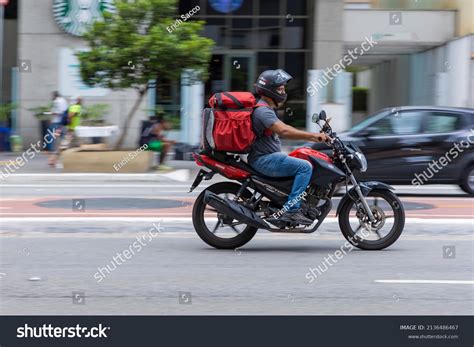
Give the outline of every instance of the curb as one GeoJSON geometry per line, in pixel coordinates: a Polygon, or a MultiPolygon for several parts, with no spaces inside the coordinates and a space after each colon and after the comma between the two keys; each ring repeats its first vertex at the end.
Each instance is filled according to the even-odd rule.
{"type": "Polygon", "coordinates": [[[91,181],[106,180],[107,182],[134,181],[159,182],[171,182],[175,181],[184,182],[188,181],[191,177],[191,170],[187,169],[180,169],[164,173],[143,173],[137,174],[131,173],[127,174],[111,173],[14,173],[9,176],[4,178],[0,177],[0,185],[4,183],[11,183],[15,181],[20,181],[23,183],[29,183],[27,179],[47,179],[52,182],[65,181],[91,181]]]}

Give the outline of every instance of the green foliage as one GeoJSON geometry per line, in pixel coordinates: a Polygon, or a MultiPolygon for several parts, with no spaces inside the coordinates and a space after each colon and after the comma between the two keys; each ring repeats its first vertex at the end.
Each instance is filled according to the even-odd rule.
{"type": "Polygon", "coordinates": [[[160,104],[156,108],[152,109],[144,109],[147,113],[151,111],[157,116],[162,116],[164,121],[168,123],[170,128],[170,130],[179,130],[181,126],[181,120],[179,115],[176,115],[172,113],[167,113],[160,104]]]}
{"type": "Polygon", "coordinates": [[[18,107],[14,104],[10,103],[5,103],[7,104],[0,104],[0,122],[1,124],[5,124],[8,120],[8,118],[10,114],[13,110],[17,108],[18,107]]]}
{"type": "Polygon", "coordinates": [[[93,104],[95,105],[86,106],[82,108],[81,115],[81,125],[85,126],[89,126],[104,125],[105,123],[104,115],[108,112],[109,106],[108,104],[93,104]]]}
{"type": "Polygon", "coordinates": [[[51,115],[44,114],[47,112],[50,112],[52,107],[52,103],[50,103],[47,105],[39,106],[32,108],[27,109],[30,111],[33,111],[35,117],[40,121],[45,120],[49,120],[51,117],[51,115]]]}
{"type": "Polygon", "coordinates": [[[194,69],[200,71],[200,78],[207,79],[207,71],[211,56],[213,41],[199,35],[203,28],[203,22],[191,21],[183,22],[170,33],[166,28],[171,26],[179,16],[176,7],[177,0],[136,0],[132,2],[125,0],[115,0],[117,11],[113,14],[106,13],[103,21],[94,23],[85,37],[91,50],[78,53],[81,75],[85,83],[90,86],[100,86],[113,89],[136,88],[143,94],[149,80],[154,80],[158,77],[172,80],[178,78],[184,68],[194,69]]]}
{"type": "Polygon", "coordinates": [[[134,88],[138,91],[139,96],[129,112],[123,124],[123,131],[114,148],[120,147],[126,136],[129,125],[143,98],[148,88],[148,82],[158,78],[172,80],[179,78],[183,69],[191,69],[198,72],[196,78],[203,80],[208,79],[208,68],[211,58],[213,41],[200,36],[204,23],[200,21],[182,21],[179,26],[174,25],[179,16],[177,12],[177,0],[115,0],[116,13],[105,13],[103,21],[95,22],[84,37],[89,46],[89,50],[77,54],[80,64],[80,71],[82,79],[88,86],[109,88],[115,90],[134,88]]]}

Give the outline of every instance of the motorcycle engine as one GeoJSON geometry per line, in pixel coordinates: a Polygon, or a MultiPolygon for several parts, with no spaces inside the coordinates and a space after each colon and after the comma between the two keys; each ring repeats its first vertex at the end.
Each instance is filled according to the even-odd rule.
{"type": "Polygon", "coordinates": [[[313,195],[308,195],[310,196],[306,197],[305,213],[310,220],[314,220],[317,218],[321,215],[321,211],[318,207],[320,200],[317,196],[313,195]]]}

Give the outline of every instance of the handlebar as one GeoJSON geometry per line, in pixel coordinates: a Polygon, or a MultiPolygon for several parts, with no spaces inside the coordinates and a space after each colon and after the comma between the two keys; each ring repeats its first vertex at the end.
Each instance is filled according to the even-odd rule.
{"type": "Polygon", "coordinates": [[[345,146],[344,145],[337,135],[337,134],[333,132],[331,127],[329,123],[330,123],[331,118],[327,118],[329,119],[326,119],[322,127],[321,126],[321,131],[326,134],[332,139],[328,141],[326,141],[327,144],[335,150],[341,151],[344,150],[345,146]]]}

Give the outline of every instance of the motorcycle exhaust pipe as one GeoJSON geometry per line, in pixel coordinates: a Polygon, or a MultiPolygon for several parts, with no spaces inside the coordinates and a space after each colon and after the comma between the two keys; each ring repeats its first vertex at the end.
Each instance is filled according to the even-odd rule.
{"type": "Polygon", "coordinates": [[[207,190],[204,195],[204,202],[218,211],[218,212],[235,219],[250,226],[257,228],[268,229],[269,225],[263,220],[253,211],[246,207],[241,205],[234,201],[226,198],[221,197],[207,190]]]}

